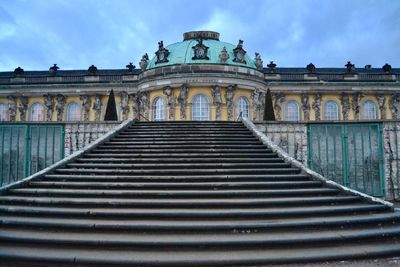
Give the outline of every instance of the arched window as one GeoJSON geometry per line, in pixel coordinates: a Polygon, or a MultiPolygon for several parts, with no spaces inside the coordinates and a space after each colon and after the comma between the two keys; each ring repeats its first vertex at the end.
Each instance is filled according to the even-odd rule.
{"type": "Polygon", "coordinates": [[[249,116],[249,102],[246,97],[242,96],[240,96],[237,101],[237,118],[240,114],[241,113],[243,118],[248,118],[249,116]]]}
{"type": "Polygon", "coordinates": [[[209,120],[210,114],[210,107],[208,97],[204,95],[200,94],[195,96],[194,95],[192,102],[192,120],[209,120]]]}
{"type": "Polygon", "coordinates": [[[376,106],[374,102],[370,100],[366,101],[365,101],[362,106],[362,118],[368,120],[376,119],[377,117],[377,111],[376,106]]]}
{"type": "Polygon", "coordinates": [[[66,112],[66,121],[80,121],[81,119],[81,105],[75,102],[73,102],[68,104],[66,112]]]}
{"type": "Polygon", "coordinates": [[[285,106],[285,120],[288,121],[299,121],[300,119],[300,110],[299,105],[295,100],[291,100],[287,102],[285,106]]]}
{"type": "Polygon", "coordinates": [[[324,120],[339,120],[339,117],[338,106],[336,102],[332,100],[330,100],[326,102],[324,106],[324,120]]]}
{"type": "Polygon", "coordinates": [[[9,116],[8,109],[7,105],[5,104],[0,103],[0,121],[7,121],[9,120],[9,116]]]}
{"type": "Polygon", "coordinates": [[[29,120],[32,121],[44,121],[45,113],[45,109],[43,104],[39,103],[35,103],[31,105],[29,113],[29,120]]]}
{"type": "Polygon", "coordinates": [[[165,99],[162,97],[158,97],[153,100],[152,110],[153,120],[156,121],[161,121],[165,120],[166,116],[165,112],[166,108],[165,103],[165,99]]]}

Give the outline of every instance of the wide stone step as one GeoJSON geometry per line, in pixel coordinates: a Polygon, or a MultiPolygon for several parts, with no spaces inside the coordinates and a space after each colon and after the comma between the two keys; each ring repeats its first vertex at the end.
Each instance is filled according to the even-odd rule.
{"type": "Polygon", "coordinates": [[[225,141],[227,140],[222,141],[204,140],[200,141],[195,140],[179,141],[167,141],[163,140],[155,141],[149,141],[137,140],[125,141],[115,140],[104,142],[105,145],[140,145],[138,146],[145,145],[157,145],[161,146],[168,145],[186,146],[190,145],[201,146],[199,145],[214,146],[226,146],[230,147],[239,146],[243,146],[262,145],[261,141],[256,140],[252,140],[238,141],[235,140],[231,141],[225,141]]]}
{"type": "Polygon", "coordinates": [[[232,133],[239,132],[248,133],[249,131],[247,128],[243,127],[228,127],[224,128],[218,127],[203,127],[195,128],[191,127],[185,128],[163,128],[155,129],[147,128],[143,127],[145,128],[128,128],[123,131],[123,132],[130,133],[138,133],[136,132],[147,133],[149,132],[154,133],[169,133],[173,132],[184,133],[213,133],[217,132],[224,133],[232,133]]]}
{"type": "Polygon", "coordinates": [[[214,153],[198,153],[194,152],[188,153],[176,153],[172,152],[168,153],[142,153],[126,151],[122,152],[113,151],[112,153],[108,153],[103,150],[93,149],[89,152],[84,155],[86,157],[102,158],[102,157],[125,158],[152,158],[156,159],[167,158],[176,158],[180,159],[182,158],[186,159],[190,158],[194,159],[201,158],[216,158],[214,157],[235,158],[278,158],[277,154],[272,152],[248,152],[244,151],[241,153],[234,152],[232,153],[228,152],[224,153],[212,152],[214,153]]]}
{"type": "Polygon", "coordinates": [[[270,175],[262,174],[230,175],[199,175],[192,173],[189,175],[155,175],[150,176],[146,175],[140,176],[110,174],[106,175],[93,175],[89,174],[85,175],[77,174],[47,174],[37,180],[58,181],[56,180],[65,181],[86,181],[97,182],[95,181],[104,182],[155,182],[153,183],[162,182],[223,182],[227,181],[232,182],[254,182],[277,181],[275,182],[284,181],[310,181],[311,179],[308,175],[300,174],[276,174],[270,175]]]}
{"type": "Polygon", "coordinates": [[[229,233],[212,233],[208,234],[204,233],[170,233],[161,235],[157,233],[126,233],[103,232],[97,231],[87,232],[65,231],[61,232],[47,229],[39,230],[28,230],[14,229],[0,230],[0,242],[13,242],[35,243],[48,244],[86,246],[93,249],[93,245],[97,248],[111,246],[120,248],[125,247],[142,247],[153,248],[168,247],[197,248],[203,246],[225,247],[262,246],[271,246],[275,248],[290,245],[300,245],[313,242],[321,245],[325,243],[340,243],[356,241],[359,242],[367,241],[371,239],[379,239],[383,236],[388,237],[400,237],[400,226],[388,226],[383,229],[369,228],[362,229],[308,230],[297,231],[295,230],[254,232],[242,233],[238,231],[229,233]]]}
{"type": "Polygon", "coordinates": [[[217,123],[179,123],[181,124],[173,123],[161,123],[157,124],[149,123],[144,124],[138,123],[133,124],[127,128],[147,128],[145,129],[152,128],[178,128],[182,127],[189,128],[194,128],[215,127],[219,128],[232,127],[238,127],[245,128],[245,127],[242,122],[232,123],[230,122],[226,123],[221,122],[217,123]]]}
{"type": "Polygon", "coordinates": [[[110,266],[208,266],[259,265],[263,265],[275,263],[298,263],[318,261],[340,260],[344,259],[365,258],[365,255],[376,257],[392,256],[399,255],[400,251],[400,247],[399,243],[390,239],[390,240],[372,243],[369,242],[365,244],[353,243],[343,244],[338,247],[330,245],[322,245],[317,247],[309,246],[298,246],[290,248],[289,253],[287,248],[276,249],[260,248],[214,249],[214,247],[189,250],[175,250],[171,254],[171,249],[157,250],[146,250],[138,248],[125,248],[110,250],[109,248],[103,249],[84,249],[72,246],[67,247],[63,246],[41,245],[32,246],[32,244],[13,244],[13,242],[3,242],[0,246],[0,258],[3,262],[12,261],[16,258],[28,262],[38,262],[47,264],[47,266],[60,266],[60,263],[78,266],[99,266],[97,267],[110,266]]]}
{"type": "Polygon", "coordinates": [[[242,168],[248,168],[252,169],[261,168],[290,168],[291,164],[282,162],[278,163],[272,162],[274,163],[219,163],[218,161],[214,163],[149,163],[137,163],[133,164],[123,163],[71,163],[67,164],[68,167],[77,168],[81,168],[112,169],[156,169],[160,168],[171,169],[175,169],[180,168],[184,169],[209,168],[226,169],[235,168],[233,169],[242,168]]]}
{"type": "Polygon", "coordinates": [[[202,131],[228,131],[236,129],[239,130],[243,131],[248,130],[245,126],[241,125],[223,125],[217,126],[219,125],[193,126],[185,125],[175,126],[173,125],[165,127],[166,126],[150,126],[148,127],[144,126],[134,125],[132,126],[127,128],[123,131],[197,131],[195,130],[202,131]]]}
{"type": "Polygon", "coordinates": [[[149,137],[157,137],[157,136],[161,137],[168,136],[187,137],[191,137],[191,135],[194,135],[198,137],[203,137],[206,139],[209,135],[217,137],[226,136],[233,137],[238,136],[242,137],[244,136],[248,137],[249,136],[254,136],[247,130],[235,130],[233,129],[229,131],[226,130],[222,131],[157,131],[159,132],[153,131],[127,131],[121,132],[120,131],[119,136],[129,136],[134,137],[138,135],[146,135],[149,137]]]}
{"type": "Polygon", "coordinates": [[[252,208],[216,208],[212,209],[200,208],[163,208],[159,209],[155,208],[151,209],[143,208],[125,208],[115,207],[111,209],[107,208],[66,207],[47,207],[21,206],[15,205],[11,206],[5,205],[0,205],[0,214],[22,214],[36,216],[69,217],[94,217],[105,218],[109,217],[122,218],[215,218],[236,218],[244,217],[267,218],[281,218],[303,216],[327,216],[339,214],[347,214],[386,211],[390,209],[387,206],[374,204],[354,204],[330,206],[329,204],[324,206],[300,207],[252,208]]]}
{"type": "Polygon", "coordinates": [[[228,197],[237,198],[277,197],[285,197],[316,196],[323,196],[336,195],[340,193],[339,189],[329,188],[311,188],[305,189],[301,188],[295,189],[274,189],[250,190],[246,189],[238,190],[239,189],[231,190],[180,190],[110,190],[88,189],[82,189],[78,190],[74,189],[48,189],[26,188],[17,188],[15,189],[10,189],[10,192],[17,195],[26,195],[33,196],[40,195],[58,197],[67,196],[71,197],[84,196],[84,197],[91,196],[116,197],[127,198],[142,197],[165,198],[192,198],[215,197],[220,197],[224,198],[228,197]]]}
{"type": "Polygon", "coordinates": [[[115,158],[111,157],[95,158],[91,158],[87,157],[85,158],[80,158],[75,160],[75,162],[97,163],[101,162],[106,163],[112,163],[116,162],[121,163],[173,163],[177,164],[186,163],[217,163],[215,162],[222,163],[282,163],[285,161],[280,158],[216,158],[218,157],[210,158],[130,158],[132,157],[126,158],[115,158]]]}
{"type": "Polygon", "coordinates": [[[267,168],[263,168],[251,169],[235,168],[223,169],[220,168],[216,169],[201,169],[197,168],[179,169],[171,169],[173,168],[165,169],[107,169],[79,168],[81,169],[73,168],[60,168],[55,170],[56,173],[72,174],[76,173],[85,174],[89,173],[94,174],[120,174],[143,175],[158,175],[162,174],[167,175],[185,175],[193,173],[200,174],[198,175],[229,174],[295,174],[300,173],[301,170],[298,168],[267,168]]]}
{"type": "Polygon", "coordinates": [[[255,150],[267,150],[272,151],[262,144],[233,144],[229,145],[223,144],[178,144],[161,143],[159,144],[142,144],[138,145],[122,144],[110,144],[98,145],[97,148],[102,149],[119,149],[123,150],[128,149],[133,149],[137,150],[144,149],[171,149],[180,151],[188,149],[192,149],[211,150],[211,149],[222,150],[248,149],[255,150]]]}
{"type": "Polygon", "coordinates": [[[156,183],[152,182],[148,183],[115,182],[70,182],[72,181],[64,182],[34,181],[29,183],[29,188],[54,188],[83,189],[87,188],[94,189],[103,189],[116,190],[123,189],[123,190],[130,189],[180,189],[184,190],[188,189],[207,190],[232,189],[236,188],[243,189],[253,189],[290,188],[306,188],[319,187],[323,184],[319,181],[283,182],[218,182],[220,183],[212,182],[180,182],[176,183],[172,182],[162,183],[156,183]]]}
{"type": "Polygon", "coordinates": [[[254,136],[251,132],[247,131],[239,132],[236,131],[228,132],[217,131],[213,132],[198,132],[194,131],[192,132],[164,132],[166,133],[158,132],[122,132],[118,133],[119,136],[124,138],[131,137],[131,138],[142,137],[150,138],[155,137],[200,137],[204,138],[211,137],[232,137],[230,138],[237,137],[254,137],[254,136]]]}
{"type": "Polygon", "coordinates": [[[250,132],[236,133],[226,134],[217,132],[215,133],[196,133],[190,134],[188,133],[184,134],[174,133],[176,134],[166,133],[154,133],[150,132],[145,134],[131,133],[124,132],[120,132],[114,137],[117,138],[167,138],[165,139],[174,138],[180,139],[183,138],[203,138],[203,140],[209,138],[250,138],[254,139],[255,137],[250,132]]]}
{"type": "Polygon", "coordinates": [[[369,225],[377,226],[387,224],[399,225],[400,219],[400,213],[380,211],[358,214],[356,216],[349,214],[334,214],[330,216],[308,216],[291,218],[289,217],[279,221],[275,218],[237,218],[234,220],[227,220],[223,218],[214,218],[210,220],[204,219],[200,220],[190,218],[180,219],[160,218],[156,219],[130,218],[121,219],[112,217],[106,218],[76,218],[36,217],[16,215],[2,215],[2,226],[13,227],[36,227],[44,229],[85,229],[85,231],[98,230],[106,231],[110,230],[121,231],[154,231],[167,232],[171,231],[180,232],[201,232],[238,231],[251,232],[267,230],[294,229],[304,229],[351,228],[369,225]]]}
{"type": "Polygon", "coordinates": [[[0,203],[10,205],[48,206],[60,206],[99,207],[136,207],[159,208],[163,207],[186,208],[191,207],[196,208],[237,207],[262,207],[291,206],[295,205],[300,206],[312,206],[326,204],[334,205],[340,203],[352,203],[362,201],[358,196],[332,196],[312,197],[260,198],[245,199],[225,198],[200,198],[171,199],[137,198],[125,199],[98,197],[100,196],[67,198],[59,197],[55,198],[43,196],[37,196],[33,197],[25,196],[12,196],[0,196],[0,203]]]}
{"type": "Polygon", "coordinates": [[[169,127],[188,126],[193,127],[200,126],[198,127],[209,126],[240,126],[244,127],[243,123],[239,121],[192,121],[189,120],[185,121],[162,121],[140,122],[136,122],[130,126],[140,126],[151,127],[156,126],[169,127]]]}
{"type": "Polygon", "coordinates": [[[223,148],[225,147],[217,148],[184,148],[176,147],[172,150],[173,149],[158,148],[160,149],[154,148],[131,148],[127,147],[123,148],[110,148],[99,146],[99,148],[93,149],[92,148],[91,152],[115,153],[126,153],[127,151],[131,151],[137,153],[145,154],[146,153],[165,153],[169,154],[186,153],[184,154],[191,153],[203,153],[207,154],[212,153],[216,154],[225,153],[242,153],[240,152],[249,153],[259,153],[261,152],[270,153],[274,152],[270,149],[261,147],[262,148],[223,148]]]}
{"type": "Polygon", "coordinates": [[[224,137],[189,137],[183,136],[161,137],[153,137],[141,136],[129,137],[117,135],[111,139],[115,142],[134,141],[144,141],[142,142],[151,141],[156,141],[154,142],[163,141],[174,141],[181,142],[185,141],[189,142],[206,141],[211,141],[215,142],[220,141],[236,141],[240,142],[249,141],[255,141],[260,142],[253,136],[246,136],[242,137],[238,136],[238,137],[234,136],[234,137],[230,136],[224,137]]]}

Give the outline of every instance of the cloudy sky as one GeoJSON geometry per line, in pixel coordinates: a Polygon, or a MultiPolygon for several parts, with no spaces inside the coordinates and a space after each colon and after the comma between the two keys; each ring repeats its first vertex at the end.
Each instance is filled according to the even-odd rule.
{"type": "Polygon", "coordinates": [[[275,0],[270,1],[216,0],[186,1],[169,0],[157,1],[149,0],[141,1],[125,0],[0,0],[0,71],[9,71],[19,66],[27,70],[46,70],[55,62],[63,69],[86,69],[92,64],[104,69],[123,68],[130,60],[137,66],[142,55],[147,52],[152,57],[156,51],[158,41],[163,40],[165,45],[181,41],[183,32],[194,30],[211,30],[220,32],[221,40],[236,44],[239,38],[244,40],[244,47],[252,58],[257,51],[261,54],[265,63],[272,60],[280,66],[289,67],[303,67],[312,61],[318,67],[342,67],[349,59],[359,67],[369,64],[379,68],[387,62],[394,67],[400,67],[400,0],[339,0],[291,1],[275,0]]]}

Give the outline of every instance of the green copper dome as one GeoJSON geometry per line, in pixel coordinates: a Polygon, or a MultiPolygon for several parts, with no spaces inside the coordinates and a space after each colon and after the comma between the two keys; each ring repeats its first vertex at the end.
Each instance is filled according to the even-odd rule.
{"type": "Polygon", "coordinates": [[[207,47],[207,55],[208,59],[192,59],[196,56],[193,47],[199,44],[199,42],[196,37],[200,37],[198,36],[187,36],[188,34],[205,33],[211,33],[209,32],[190,32],[184,34],[185,38],[184,41],[172,44],[165,47],[168,50],[169,54],[167,58],[168,62],[161,63],[157,63],[157,56],[154,56],[148,63],[146,69],[151,69],[166,66],[180,64],[225,64],[246,67],[256,69],[256,66],[253,60],[249,57],[247,53],[245,54],[244,59],[245,63],[241,63],[233,61],[235,57],[234,54],[234,49],[238,46],[224,42],[218,41],[219,33],[210,32],[218,35],[217,37],[211,38],[206,37],[202,40],[202,44],[207,47]],[[223,63],[219,57],[224,47],[229,55],[229,58],[223,63]]]}

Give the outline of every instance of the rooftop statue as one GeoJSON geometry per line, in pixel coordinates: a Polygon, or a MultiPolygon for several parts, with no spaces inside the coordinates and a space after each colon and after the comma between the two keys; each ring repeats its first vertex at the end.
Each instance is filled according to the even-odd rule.
{"type": "Polygon", "coordinates": [[[259,53],[255,52],[255,60],[254,58],[255,64],[258,70],[263,70],[263,62],[259,53]]]}
{"type": "Polygon", "coordinates": [[[237,47],[233,50],[234,54],[234,58],[233,60],[234,62],[246,64],[245,57],[246,52],[243,48],[243,40],[239,40],[237,47]]]}
{"type": "Polygon", "coordinates": [[[307,65],[306,68],[310,74],[314,74],[316,72],[316,68],[314,64],[312,63],[311,63],[307,65]]]}
{"type": "Polygon", "coordinates": [[[58,70],[59,69],[61,69],[56,65],[58,64],[53,64],[53,66],[49,68],[49,70],[53,75],[57,75],[56,74],[58,70]]]}
{"type": "Polygon", "coordinates": [[[220,58],[221,63],[226,63],[230,56],[229,55],[227,51],[225,46],[224,46],[219,55],[219,60],[220,58]]]}
{"type": "Polygon", "coordinates": [[[392,69],[391,64],[390,66],[387,62],[382,68],[385,73],[391,73],[392,69]]]}
{"type": "Polygon", "coordinates": [[[275,73],[276,69],[276,65],[277,66],[273,61],[269,61],[271,62],[267,65],[269,72],[270,73],[275,73]]]}
{"type": "Polygon", "coordinates": [[[16,67],[18,68],[14,69],[14,74],[17,76],[22,76],[24,73],[24,69],[20,68],[22,67],[16,67]]]}
{"type": "Polygon", "coordinates": [[[132,62],[129,62],[128,66],[127,64],[126,67],[128,70],[128,72],[134,72],[132,71],[136,68],[135,64],[134,66],[132,62]]]}
{"type": "Polygon", "coordinates": [[[353,70],[355,66],[355,65],[350,62],[352,61],[348,61],[346,65],[344,65],[346,68],[347,73],[351,73],[353,70]]]}
{"type": "Polygon", "coordinates": [[[145,70],[148,64],[149,58],[147,53],[145,53],[142,57],[140,62],[139,64],[142,71],[145,70]]]}
{"type": "Polygon", "coordinates": [[[161,42],[158,42],[158,51],[155,52],[157,59],[156,64],[163,63],[169,62],[168,61],[169,52],[168,49],[164,48],[163,41],[159,41],[161,42]]]}
{"type": "Polygon", "coordinates": [[[96,66],[92,65],[88,68],[88,70],[91,74],[95,74],[97,71],[98,70],[96,66]]]}

